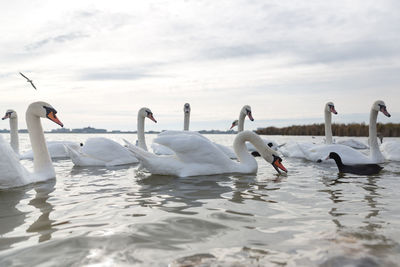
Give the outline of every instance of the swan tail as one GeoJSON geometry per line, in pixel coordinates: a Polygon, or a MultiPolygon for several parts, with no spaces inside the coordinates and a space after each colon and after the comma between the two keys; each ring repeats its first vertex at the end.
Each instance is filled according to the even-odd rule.
{"type": "Polygon", "coordinates": [[[102,162],[97,159],[93,158],[86,154],[78,150],[73,146],[66,144],[64,144],[65,147],[74,165],[79,166],[104,166],[104,162],[102,162]]]}
{"type": "Polygon", "coordinates": [[[123,139],[123,140],[127,146],[128,150],[133,153],[136,158],[140,160],[138,161],[146,161],[150,158],[154,158],[157,157],[153,154],[140,148],[140,147],[134,145],[125,139],[123,139]]]}

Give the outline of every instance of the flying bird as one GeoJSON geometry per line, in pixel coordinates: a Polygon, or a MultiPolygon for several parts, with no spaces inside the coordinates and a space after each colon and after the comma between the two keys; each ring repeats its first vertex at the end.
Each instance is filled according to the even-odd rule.
{"type": "Polygon", "coordinates": [[[33,83],[34,82],[23,74],[24,73],[19,72],[21,76],[22,75],[27,81],[28,82],[29,82],[36,91],[37,89],[33,83]]]}

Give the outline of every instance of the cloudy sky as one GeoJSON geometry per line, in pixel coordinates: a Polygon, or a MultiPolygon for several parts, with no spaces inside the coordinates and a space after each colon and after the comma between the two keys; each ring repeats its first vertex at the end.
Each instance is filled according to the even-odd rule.
{"type": "MultiPolygon", "coordinates": [[[[339,113],[332,121],[339,123],[368,121],[369,109],[376,99],[383,99],[393,116],[389,118],[378,117],[381,122],[400,122],[400,1],[370,1],[366,0],[336,1],[201,0],[191,1],[54,1],[0,1],[0,110],[1,114],[10,107],[20,113],[20,129],[25,127],[24,113],[28,104],[36,100],[45,100],[53,105],[67,128],[74,128],[90,126],[109,129],[136,130],[136,116],[138,109],[145,106],[151,109],[159,123],[147,122],[146,130],[179,129],[183,127],[183,104],[188,101],[192,106],[191,129],[227,129],[245,103],[252,107],[255,122],[246,122],[245,128],[252,129],[259,127],[322,122],[324,103],[333,100],[339,113]],[[19,74],[19,70],[32,79],[38,88],[36,92],[19,74]]],[[[50,122],[45,122],[45,129],[57,128],[50,122]]],[[[6,122],[1,122],[0,129],[9,127],[6,122]]]]}

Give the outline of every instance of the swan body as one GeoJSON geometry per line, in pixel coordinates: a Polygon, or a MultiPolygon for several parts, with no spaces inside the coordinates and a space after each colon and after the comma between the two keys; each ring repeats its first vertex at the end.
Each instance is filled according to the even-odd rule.
{"type": "MultiPolygon", "coordinates": [[[[185,134],[189,131],[190,109],[190,105],[187,103],[185,103],[184,108],[184,131],[165,131],[169,133],[164,132],[161,134],[170,134],[168,135],[175,134],[173,135],[181,134],[185,134]]],[[[247,105],[242,107],[240,112],[238,121],[241,129],[243,129],[244,121],[246,116],[248,116],[250,120],[254,120],[252,116],[251,107],[247,105]]],[[[153,142],[152,147],[154,154],[159,155],[173,155],[174,151],[162,145],[153,142]]],[[[220,144],[214,143],[217,148],[218,148],[231,159],[236,159],[237,157],[232,148],[220,144]]],[[[199,136],[203,136],[196,132],[192,132],[189,134],[195,134],[199,136]]]]}
{"type": "MultiPolygon", "coordinates": [[[[139,162],[125,147],[110,139],[102,137],[97,137],[95,138],[89,138],[85,143],[82,148],[78,149],[67,145],[67,148],[72,161],[77,166],[113,166],[137,163],[139,162]]],[[[137,127],[138,143],[141,148],[147,150],[144,133],[144,121],[146,117],[156,122],[150,109],[146,108],[141,108],[138,113],[138,123],[137,127]]]]}
{"type": "Polygon", "coordinates": [[[127,164],[138,163],[138,161],[126,148],[122,146],[118,143],[110,139],[102,137],[97,137],[95,138],[89,138],[81,149],[74,149],[68,146],[70,156],[74,164],[78,166],[114,166],[127,164]]]}
{"type": "Polygon", "coordinates": [[[47,180],[55,177],[55,171],[48,151],[40,118],[47,118],[63,127],[63,125],[56,116],[57,111],[49,104],[45,102],[40,101],[30,104],[26,112],[26,119],[29,136],[34,156],[34,172],[30,173],[21,165],[17,156],[13,151],[10,145],[4,141],[4,139],[0,136],[0,167],[1,171],[0,176],[0,188],[7,188],[21,186],[31,183],[47,180]]]}
{"type": "Polygon", "coordinates": [[[400,142],[392,141],[385,141],[380,147],[381,150],[383,155],[386,160],[395,161],[400,161],[400,142]]]}
{"type": "Polygon", "coordinates": [[[30,173],[26,170],[24,166],[19,163],[19,159],[15,152],[12,148],[9,143],[7,143],[0,134],[0,167],[1,171],[0,178],[0,189],[22,186],[28,184],[32,181],[33,183],[35,176],[31,177],[30,173]]]}
{"type": "Polygon", "coordinates": [[[376,124],[378,112],[382,112],[386,116],[390,117],[390,114],[387,112],[385,103],[380,100],[373,102],[370,114],[369,134],[370,150],[370,156],[366,155],[350,147],[338,144],[315,145],[310,143],[301,143],[291,144],[283,150],[281,150],[283,155],[287,156],[295,154],[298,157],[313,161],[320,161],[325,158],[330,152],[334,152],[340,155],[344,164],[354,164],[377,163],[381,163],[385,161],[384,157],[379,149],[379,145],[377,139],[376,124]],[[296,151],[290,151],[291,148],[296,151]]]}
{"type": "MultiPolygon", "coordinates": [[[[173,155],[174,153],[172,150],[167,147],[164,146],[156,143],[152,143],[151,147],[154,153],[158,155],[173,155]]],[[[183,131],[189,131],[190,117],[191,108],[189,103],[185,103],[184,106],[183,110],[184,112],[184,126],[183,131]]],[[[174,132],[178,133],[177,131],[174,132]]]]}
{"type": "Polygon", "coordinates": [[[258,168],[257,162],[248,152],[245,145],[246,141],[252,142],[258,149],[265,160],[273,165],[279,173],[278,167],[285,171],[286,170],[281,163],[281,160],[275,151],[266,146],[259,136],[252,132],[248,131],[244,131],[235,137],[234,146],[239,162],[233,161],[225,154],[212,142],[206,138],[197,134],[166,134],[158,137],[153,141],[168,147],[173,150],[175,154],[171,156],[160,156],[150,153],[128,143],[128,147],[136,156],[141,161],[141,166],[148,170],[151,174],[170,175],[181,177],[204,175],[210,175],[226,173],[256,173],[258,168]]]}
{"type": "Polygon", "coordinates": [[[340,140],[336,142],[338,144],[345,145],[355,149],[368,149],[369,147],[367,145],[360,141],[351,138],[351,139],[340,140]]]}

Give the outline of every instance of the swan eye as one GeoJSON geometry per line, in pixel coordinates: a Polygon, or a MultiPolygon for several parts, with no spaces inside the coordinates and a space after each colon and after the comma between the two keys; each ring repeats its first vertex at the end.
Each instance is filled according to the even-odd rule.
{"type": "Polygon", "coordinates": [[[46,110],[46,116],[50,114],[50,113],[57,114],[57,111],[53,108],[45,106],[42,107],[46,110]]]}

